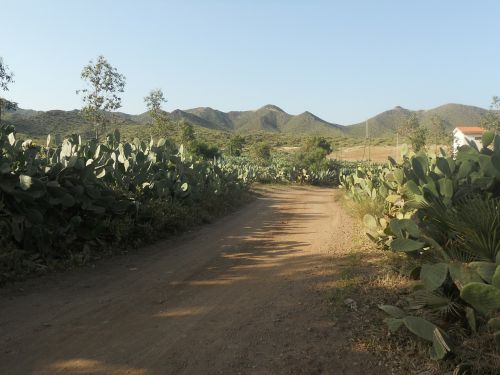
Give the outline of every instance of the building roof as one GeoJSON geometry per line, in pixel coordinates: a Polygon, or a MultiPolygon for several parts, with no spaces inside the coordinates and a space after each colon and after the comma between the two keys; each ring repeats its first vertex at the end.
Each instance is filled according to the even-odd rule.
{"type": "Polygon", "coordinates": [[[457,127],[456,129],[460,131],[464,134],[483,134],[486,130],[483,128],[476,126],[465,126],[463,127],[457,127]]]}

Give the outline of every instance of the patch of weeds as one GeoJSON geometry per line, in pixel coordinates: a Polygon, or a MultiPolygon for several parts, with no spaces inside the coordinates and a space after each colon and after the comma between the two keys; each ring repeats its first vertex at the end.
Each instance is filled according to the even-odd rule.
{"type": "Polygon", "coordinates": [[[346,210],[351,213],[352,216],[358,218],[362,220],[365,215],[369,214],[376,217],[384,217],[384,210],[386,202],[382,198],[373,199],[369,198],[360,200],[355,202],[345,194],[344,194],[340,200],[339,200],[346,210]]]}
{"type": "Polygon", "coordinates": [[[351,270],[346,269],[341,272],[338,279],[334,281],[332,285],[332,289],[328,291],[326,297],[328,302],[332,304],[343,304],[346,298],[351,297],[360,286],[362,283],[362,278],[358,275],[354,275],[351,270]]]}
{"type": "Polygon", "coordinates": [[[348,266],[359,266],[363,260],[363,253],[361,252],[353,252],[345,256],[344,260],[348,266]]]}

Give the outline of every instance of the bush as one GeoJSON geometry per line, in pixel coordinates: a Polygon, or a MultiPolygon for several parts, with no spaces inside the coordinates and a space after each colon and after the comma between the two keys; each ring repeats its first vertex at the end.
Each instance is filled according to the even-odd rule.
{"type": "Polygon", "coordinates": [[[231,156],[241,156],[243,149],[243,147],[246,142],[245,138],[241,136],[237,135],[230,137],[228,148],[228,155],[231,156]]]}
{"type": "Polygon", "coordinates": [[[221,154],[219,150],[216,146],[212,146],[202,142],[197,142],[195,146],[194,147],[194,154],[198,156],[199,156],[205,160],[210,160],[216,158],[220,158],[221,154]]]}
{"type": "Polygon", "coordinates": [[[321,149],[325,151],[325,155],[332,153],[333,149],[331,145],[325,138],[321,137],[314,137],[307,140],[304,148],[306,152],[308,152],[312,150],[321,149]]]}
{"type": "Polygon", "coordinates": [[[320,147],[309,149],[307,151],[298,153],[296,156],[296,164],[298,168],[305,169],[310,169],[316,171],[328,169],[329,165],[329,161],[326,157],[327,153],[324,149],[320,147]]]}
{"type": "Polygon", "coordinates": [[[255,144],[252,150],[252,154],[255,159],[261,164],[264,165],[268,164],[271,158],[271,147],[268,143],[264,142],[260,142],[255,144]]]}

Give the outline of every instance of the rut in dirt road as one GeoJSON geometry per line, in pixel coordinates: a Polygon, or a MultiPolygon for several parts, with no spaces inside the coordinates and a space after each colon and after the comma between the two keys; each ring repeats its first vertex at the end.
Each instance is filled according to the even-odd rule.
{"type": "Polygon", "coordinates": [[[335,190],[306,187],[273,187],[262,190],[261,197],[237,212],[174,240],[161,242],[126,256],[120,256],[100,262],[93,268],[79,269],[30,281],[3,289],[0,299],[0,374],[328,374],[382,374],[370,354],[350,349],[346,342],[346,333],[332,323],[320,286],[335,274],[335,250],[351,246],[352,221],[334,200],[335,190]]]}

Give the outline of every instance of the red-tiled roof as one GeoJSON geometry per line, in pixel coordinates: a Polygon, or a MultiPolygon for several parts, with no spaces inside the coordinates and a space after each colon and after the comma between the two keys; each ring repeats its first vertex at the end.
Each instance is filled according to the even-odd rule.
{"type": "Polygon", "coordinates": [[[468,126],[464,127],[457,127],[458,130],[465,134],[481,134],[485,132],[485,129],[477,126],[468,126]]]}

